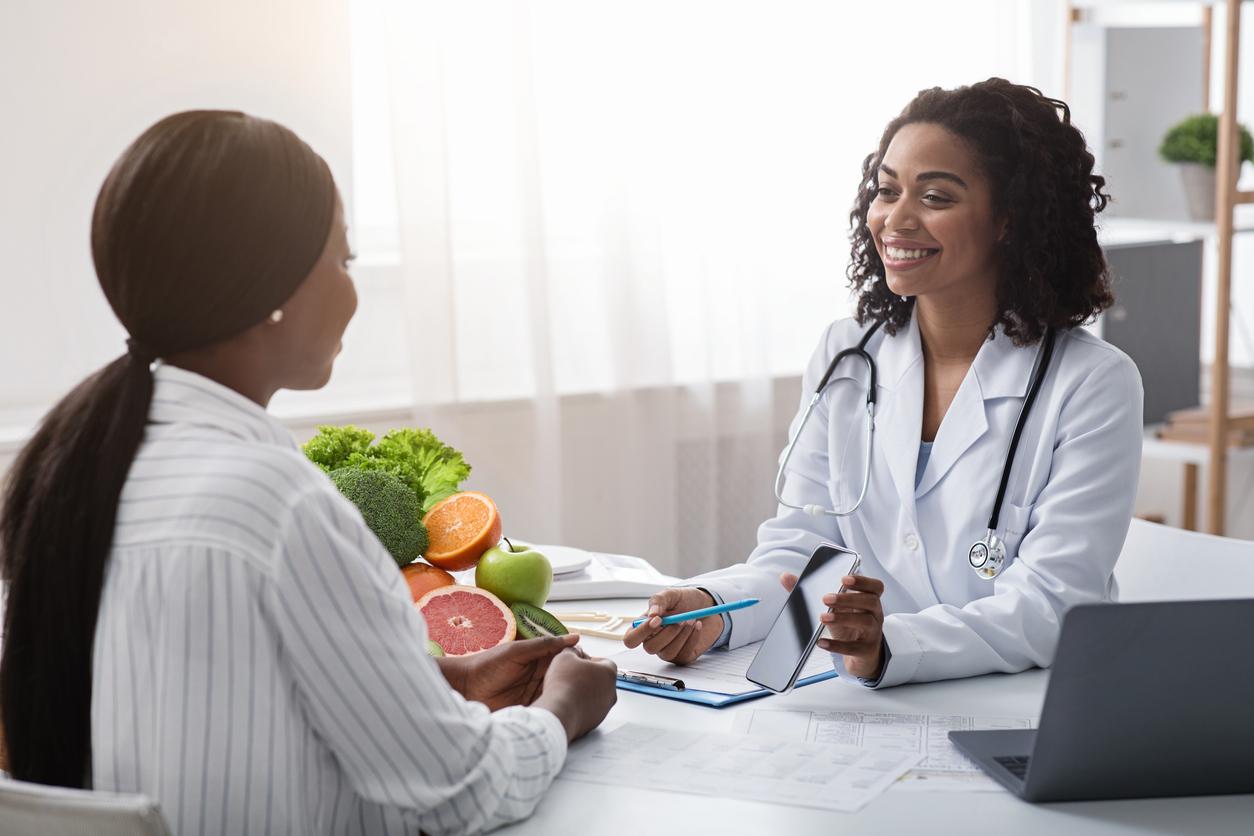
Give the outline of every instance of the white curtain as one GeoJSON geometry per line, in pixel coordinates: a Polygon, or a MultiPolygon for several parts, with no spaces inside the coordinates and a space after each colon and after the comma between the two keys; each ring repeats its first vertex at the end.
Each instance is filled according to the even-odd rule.
{"type": "Polygon", "coordinates": [[[872,150],[884,125],[920,87],[965,84],[995,74],[1035,82],[1025,4],[975,0],[956,6],[936,3],[514,2],[458,3],[354,0],[354,224],[365,272],[398,291],[390,310],[407,331],[415,415],[462,448],[476,469],[470,484],[498,499],[509,535],[644,556],[684,576],[745,558],[758,525],[772,511],[775,462],[800,393],[797,377],[827,323],[851,310],[844,279],[849,211],[863,155],[872,150]]]}

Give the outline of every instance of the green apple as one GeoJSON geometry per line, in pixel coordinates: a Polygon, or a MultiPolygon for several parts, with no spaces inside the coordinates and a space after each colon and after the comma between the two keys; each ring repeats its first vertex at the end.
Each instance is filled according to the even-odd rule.
{"type": "Polygon", "coordinates": [[[428,639],[426,645],[427,653],[433,657],[442,657],[446,655],[440,645],[433,640],[428,639]]]}
{"type": "Polygon", "coordinates": [[[507,538],[500,544],[487,550],[480,559],[475,572],[475,583],[479,588],[487,590],[503,600],[508,605],[521,601],[541,608],[546,601],[551,588],[553,577],[552,567],[547,557],[525,543],[512,543],[507,538]]]}

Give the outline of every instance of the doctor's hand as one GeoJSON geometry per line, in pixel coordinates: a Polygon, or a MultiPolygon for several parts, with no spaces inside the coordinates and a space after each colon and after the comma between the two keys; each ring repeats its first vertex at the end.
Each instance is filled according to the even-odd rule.
{"type": "MultiPolygon", "coordinates": [[[[880,676],[884,662],[883,615],[880,598],[884,590],[884,583],[877,579],[858,575],[844,576],[841,581],[846,591],[825,594],[821,601],[834,610],[821,615],[821,622],[827,627],[827,636],[819,639],[818,646],[828,652],[842,654],[846,670],[852,675],[866,679],[875,679],[880,676]]],[[[781,583],[790,593],[797,581],[797,576],[787,573],[781,576],[781,583]]]]}
{"type": "Polygon", "coordinates": [[[690,664],[710,648],[722,633],[722,617],[718,615],[662,626],[661,617],[710,607],[716,604],[711,595],[697,588],[687,587],[663,589],[649,599],[646,615],[649,620],[625,633],[624,644],[628,649],[642,645],[645,651],[666,661],[681,665],[690,664]]]}
{"type": "Polygon", "coordinates": [[[578,640],[578,635],[571,635],[507,642],[491,649],[468,656],[454,657],[438,657],[436,661],[448,683],[468,700],[481,702],[493,711],[510,706],[531,704],[541,694],[550,665],[558,654],[574,645],[578,640]]]}

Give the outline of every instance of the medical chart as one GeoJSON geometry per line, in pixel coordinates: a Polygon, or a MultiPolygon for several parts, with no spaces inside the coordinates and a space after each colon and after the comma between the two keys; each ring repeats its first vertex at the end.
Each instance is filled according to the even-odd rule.
{"type": "Polygon", "coordinates": [[[894,783],[920,759],[919,753],[873,749],[849,745],[788,740],[739,734],[694,732],[628,723],[608,733],[596,733],[571,746],[561,779],[754,801],[851,813],[861,808],[894,783]]]}
{"type": "Polygon", "coordinates": [[[741,713],[737,718],[736,730],[752,736],[843,745],[855,745],[919,755],[922,760],[900,781],[899,788],[908,790],[997,791],[1002,789],[977,766],[958,751],[947,738],[950,730],[1023,729],[1036,727],[1031,719],[959,715],[902,714],[856,711],[817,712],[798,710],[776,710],[764,709],[741,713]]]}
{"type": "MultiPolygon", "coordinates": [[[[732,650],[717,649],[704,654],[693,664],[686,666],[673,665],[647,653],[640,647],[610,656],[620,670],[641,672],[681,679],[686,688],[730,694],[739,694],[762,689],[746,679],[745,675],[761,643],[757,642],[732,650]]],[[[798,680],[832,671],[832,659],[829,653],[816,648],[811,654],[798,680]]]]}

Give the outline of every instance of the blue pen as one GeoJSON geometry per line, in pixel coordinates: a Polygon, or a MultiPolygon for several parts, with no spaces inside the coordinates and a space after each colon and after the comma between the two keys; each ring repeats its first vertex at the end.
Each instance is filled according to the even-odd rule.
{"type": "MultiPolygon", "coordinates": [[[[661,622],[663,626],[701,618],[753,606],[759,603],[759,599],[750,598],[734,602],[663,617],[661,622]]],[[[632,622],[632,627],[636,628],[648,621],[650,617],[637,619],[632,622]]]]}

